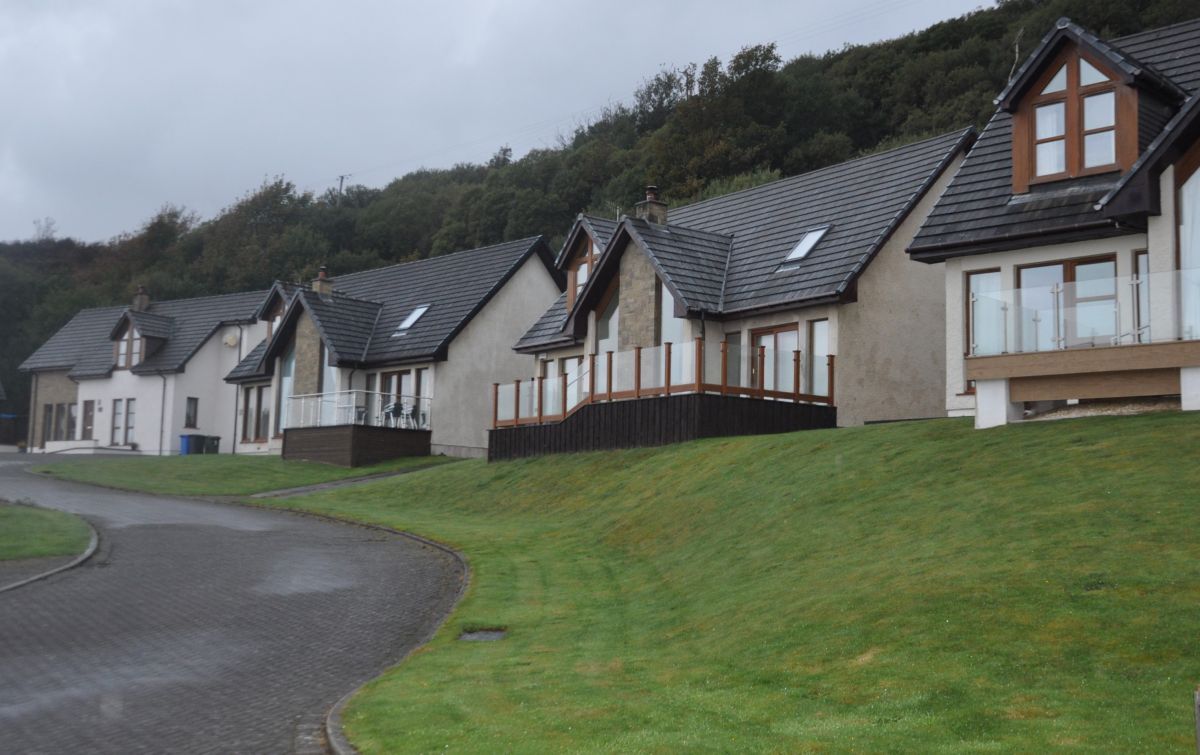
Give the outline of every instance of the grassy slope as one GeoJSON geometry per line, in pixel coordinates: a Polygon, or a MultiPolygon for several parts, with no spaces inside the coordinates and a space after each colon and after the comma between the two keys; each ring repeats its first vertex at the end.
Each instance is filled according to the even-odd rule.
{"type": "Polygon", "coordinates": [[[0,561],[18,559],[72,555],[83,552],[89,542],[90,531],[83,520],[67,513],[28,506],[11,505],[0,502],[0,561]]]}
{"type": "Polygon", "coordinates": [[[77,458],[35,467],[34,472],[66,479],[150,492],[183,495],[249,495],[264,491],[301,486],[384,472],[438,464],[449,460],[444,457],[410,457],[372,466],[351,469],[310,462],[286,461],[274,456],[223,455],[110,458],[77,458]]]}
{"type": "Polygon", "coordinates": [[[560,457],[492,465],[473,462],[275,503],[388,524],[441,539],[463,551],[474,569],[470,592],[431,645],[366,688],[348,710],[348,731],[364,752],[459,750],[931,750],[992,749],[1037,751],[1052,747],[1155,751],[1192,747],[1192,688],[1200,678],[1200,536],[1194,504],[1200,477],[1200,415],[1168,414],[1148,417],[1084,419],[975,432],[961,420],[701,442],[671,448],[560,457]],[[512,634],[496,643],[461,643],[453,639],[466,626],[507,625],[512,634]]]}
{"type": "Polygon", "coordinates": [[[487,465],[477,462],[280,503],[383,523],[442,539],[466,553],[474,570],[471,591],[430,647],[368,687],[349,708],[348,731],[364,751],[425,750],[676,749],[1041,749],[1048,746],[1159,750],[1193,743],[1191,691],[1200,678],[1200,536],[1194,504],[1200,481],[1200,416],[1170,414],[1147,417],[1086,419],[975,432],[962,420],[700,442],[677,447],[487,465]],[[508,625],[512,635],[497,643],[455,643],[458,630],[471,625],[508,625]]]}

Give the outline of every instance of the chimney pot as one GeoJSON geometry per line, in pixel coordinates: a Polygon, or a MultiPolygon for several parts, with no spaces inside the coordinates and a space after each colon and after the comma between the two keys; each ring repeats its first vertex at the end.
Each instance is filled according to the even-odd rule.
{"type": "Polygon", "coordinates": [[[667,224],[668,205],[660,199],[659,188],[655,185],[646,185],[645,200],[635,205],[635,217],[643,219],[656,224],[667,224]]]}
{"type": "Polygon", "coordinates": [[[320,296],[330,296],[333,291],[333,286],[332,279],[327,277],[327,268],[323,265],[319,268],[317,277],[312,283],[311,289],[320,296]]]}
{"type": "Polygon", "coordinates": [[[150,303],[150,297],[143,285],[139,285],[137,289],[130,308],[135,311],[144,311],[148,310],[150,303]]]}

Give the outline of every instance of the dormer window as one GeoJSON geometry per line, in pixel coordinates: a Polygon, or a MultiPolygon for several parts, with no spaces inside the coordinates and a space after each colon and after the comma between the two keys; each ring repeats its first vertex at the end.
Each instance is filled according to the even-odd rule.
{"type": "Polygon", "coordinates": [[[420,318],[430,307],[430,305],[421,305],[412,310],[399,325],[392,337],[404,335],[411,327],[413,327],[420,318]]]}
{"type": "Polygon", "coordinates": [[[1130,168],[1136,157],[1136,91],[1116,80],[1075,48],[1068,48],[1057,56],[1030,88],[1013,115],[1013,193],[1024,193],[1032,184],[1130,168]]]}

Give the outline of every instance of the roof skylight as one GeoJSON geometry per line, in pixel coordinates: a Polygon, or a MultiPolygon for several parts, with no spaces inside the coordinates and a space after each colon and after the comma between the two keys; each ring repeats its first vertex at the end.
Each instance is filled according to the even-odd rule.
{"type": "Polygon", "coordinates": [[[393,336],[397,336],[402,335],[413,326],[430,307],[430,305],[421,305],[412,310],[400,324],[393,336]]]}
{"type": "Polygon", "coordinates": [[[807,257],[814,247],[818,244],[829,229],[830,226],[823,226],[806,232],[786,258],[781,269],[787,269],[795,266],[795,264],[807,257]]]}

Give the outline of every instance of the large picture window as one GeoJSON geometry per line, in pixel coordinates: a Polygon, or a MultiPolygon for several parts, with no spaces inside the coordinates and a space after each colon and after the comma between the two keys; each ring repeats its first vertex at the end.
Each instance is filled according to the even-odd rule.
{"type": "Polygon", "coordinates": [[[1000,296],[1001,284],[1001,275],[999,270],[987,270],[967,273],[967,288],[968,298],[966,312],[966,354],[970,356],[993,355],[1002,353],[1006,350],[1005,337],[1005,306],[1000,296]]]}

